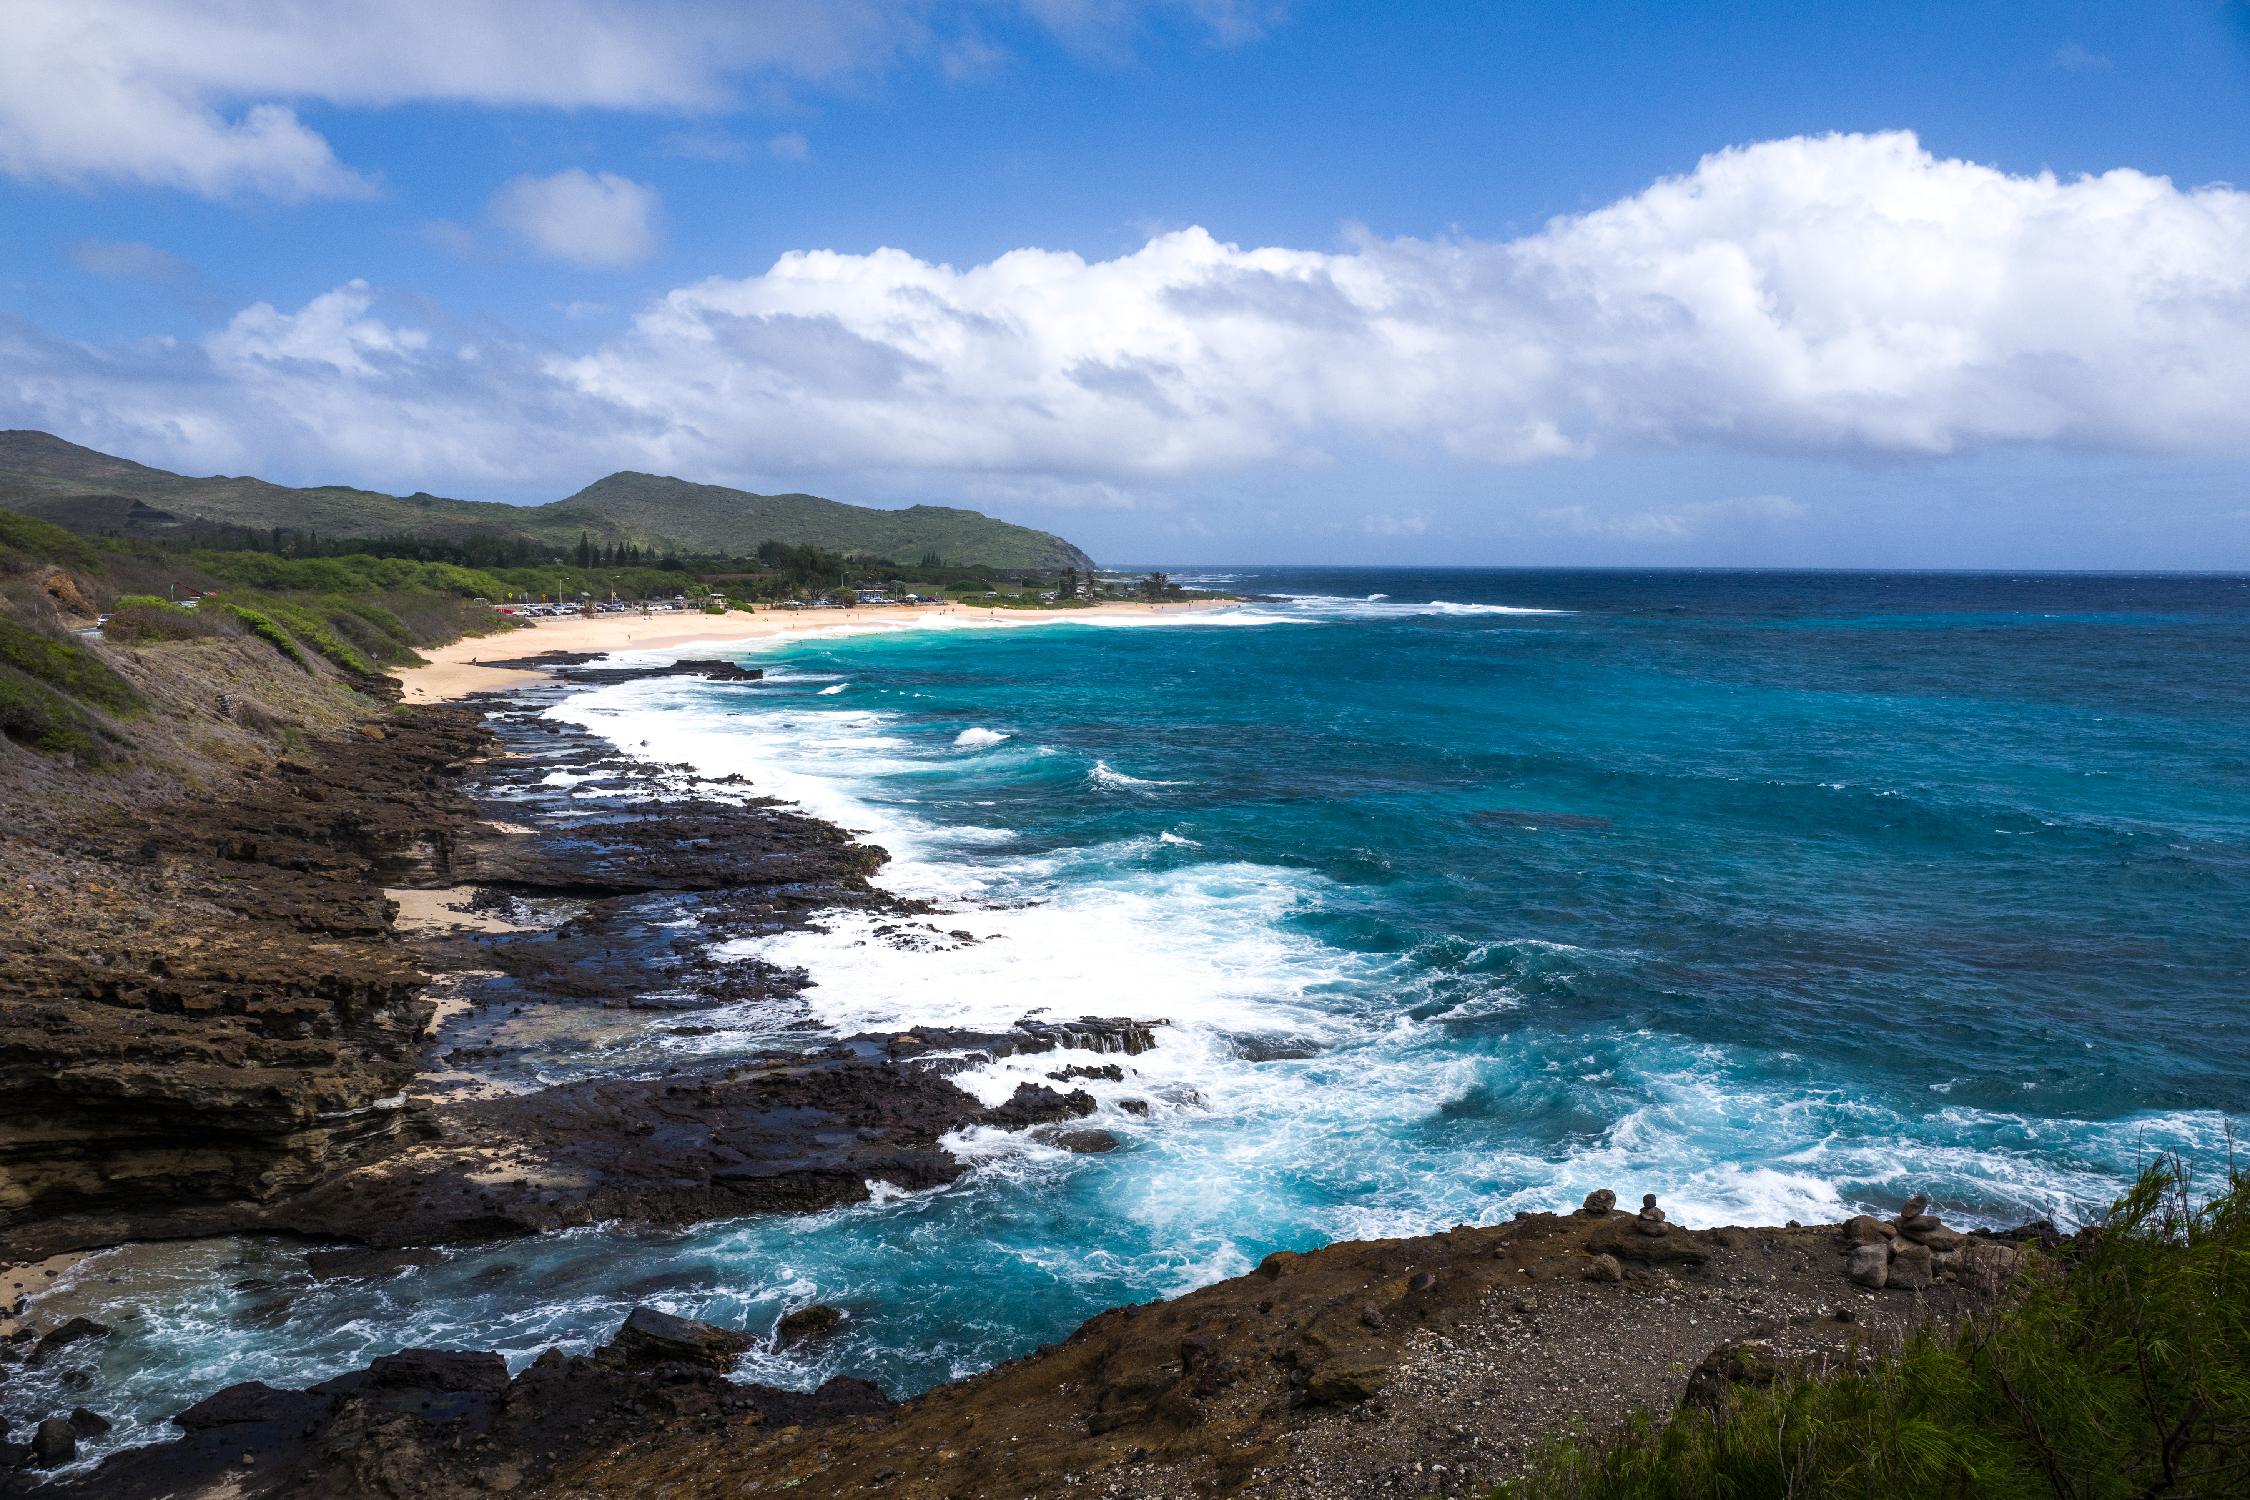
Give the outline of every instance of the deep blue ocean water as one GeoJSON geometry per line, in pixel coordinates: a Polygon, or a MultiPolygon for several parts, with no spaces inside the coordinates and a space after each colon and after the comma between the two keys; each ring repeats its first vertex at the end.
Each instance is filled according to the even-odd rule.
{"type": "MultiPolygon", "coordinates": [[[[1026,1351],[1108,1305],[1176,1293],[1286,1249],[1572,1206],[1592,1187],[1652,1192],[1688,1223],[1830,1219],[1927,1191],[1956,1223],[2085,1218],[2154,1151],[2216,1164],[2250,1099],[2250,588],[2245,578],[1215,569],[1188,579],[1281,597],[1207,617],[866,633],[755,652],[771,675],[754,690],[664,679],[596,689],[552,709],[656,758],[750,778],[886,845],[895,889],[939,900],[977,940],[894,946],[857,917],[750,946],[812,972],[811,1011],[842,1031],[1120,1014],[1170,1022],[1122,1084],[1092,1083],[1121,1151],[1082,1157],[996,1135],[961,1142],[979,1167],[954,1187],[806,1218],[657,1234],[601,1229],[477,1250],[379,1282],[312,1283],[294,1246],[230,1240],[94,1259],[64,1295],[132,1318],[102,1357],[130,1436],[232,1379],[303,1384],[412,1343],[537,1350],[598,1342],[635,1301],[762,1330],[785,1308],[825,1300],[852,1310],[845,1337],[816,1355],[758,1354],[749,1373],[784,1384],[869,1373],[902,1394],[1026,1351]]],[[[720,1054],[774,1042],[775,1018],[748,1013],[679,1047],[720,1054]]],[[[995,1100],[1072,1057],[1018,1059],[967,1080],[995,1100]]],[[[644,1051],[582,1066],[648,1066],[644,1051]]]]}

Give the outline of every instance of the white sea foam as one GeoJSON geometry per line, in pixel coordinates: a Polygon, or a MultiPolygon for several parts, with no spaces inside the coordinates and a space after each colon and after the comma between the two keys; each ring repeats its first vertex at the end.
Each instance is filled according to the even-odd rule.
{"type": "Polygon", "coordinates": [[[833,696],[838,695],[846,691],[850,685],[849,681],[836,683],[818,690],[818,696],[833,696]]]}
{"type": "MultiPolygon", "coordinates": [[[[2086,1122],[2013,1123],[1933,1117],[1804,1080],[1801,1065],[1748,1048],[1701,1047],[1647,1031],[1588,1037],[1566,1052],[1509,1018],[1527,1013],[1507,979],[1516,961],[1637,962],[1529,938],[1492,937],[1449,954],[1369,954],[1328,946],[1296,920],[1340,894],[1311,873],[1236,862],[1180,863],[1198,844],[1162,828],[1096,845],[1005,856],[1012,829],[942,827],[915,813],[929,775],[954,758],[882,712],[799,708],[662,680],[601,687],[552,709],[641,754],[717,776],[732,772],[885,845],[895,857],[882,882],[945,906],[918,931],[866,913],[834,912],[813,926],[720,949],[808,971],[812,1016],[842,1033],[940,1026],[1001,1030],[1028,1016],[1122,1015],[1169,1021],[1155,1050],[1130,1059],[1124,1083],[1088,1079],[1104,1127],[1151,1142],[1162,1170],[1137,1169],[1135,1152],[1109,1159],[1121,1213],[1197,1253],[1191,1279],[1224,1265],[1241,1225],[1316,1235],[1397,1233],[1504,1216],[1517,1207],[1568,1208],[1593,1187],[1659,1192],[1673,1218],[1691,1224],[1831,1218],[1928,1188],[1949,1205],[1982,1205],[1991,1218],[2082,1214],[2110,1192],[2131,1151],[2086,1122]],[[1425,1127],[1444,1105],[1482,1092],[1525,1096],[1522,1113],[1593,1115],[1607,1124],[1559,1157],[1533,1133],[1519,1151],[1486,1137],[1473,1159],[1425,1127]],[[1460,1050],[1444,1028],[1516,1027],[1497,1054],[1460,1050]],[[1126,1098],[1150,1103],[1146,1119],[1117,1112],[1126,1098]],[[1742,1159],[1745,1138],[1767,1143],[1759,1159],[1742,1159]],[[1281,1039],[1285,1046],[1238,1047],[1241,1037],[1281,1039]]],[[[1072,1061],[1114,1061],[1052,1054],[1007,1059],[963,1074],[961,1083],[990,1103],[1072,1061]]],[[[1086,1171],[1020,1135],[979,1136],[960,1145],[982,1157],[1026,1153],[1011,1172],[1086,1171]]],[[[1095,762],[1088,784],[1160,805],[1165,783],[1095,762]]],[[[999,732],[976,726],[952,736],[956,748],[990,748],[999,732]]]]}
{"type": "Polygon", "coordinates": [[[1232,605],[1193,610],[1151,610],[1146,613],[1091,613],[1081,616],[1060,615],[1038,622],[1042,624],[1102,629],[1208,628],[1255,627],[1312,623],[1308,618],[1273,608],[1251,605],[1232,605]]]}
{"type": "Polygon", "coordinates": [[[1104,760],[1098,759],[1087,775],[1088,782],[1097,788],[1113,791],[1145,791],[1160,788],[1178,786],[1184,784],[1176,781],[1136,777],[1113,768],[1104,760]]]}
{"type": "Polygon", "coordinates": [[[970,749],[985,749],[1002,743],[1013,737],[1008,733],[978,726],[965,729],[956,735],[953,742],[957,748],[970,749]]]}
{"type": "Polygon", "coordinates": [[[1574,611],[1553,608],[1435,600],[1417,603],[1392,600],[1389,595],[1375,594],[1360,598],[1320,595],[1291,595],[1286,607],[1298,617],[1332,619],[1375,619],[1421,617],[1495,617],[1568,615],[1574,611]]]}

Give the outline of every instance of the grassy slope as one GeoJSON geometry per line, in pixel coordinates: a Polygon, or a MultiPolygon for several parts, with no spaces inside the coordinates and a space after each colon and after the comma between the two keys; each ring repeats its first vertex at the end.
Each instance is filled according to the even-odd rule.
{"type": "Polygon", "coordinates": [[[211,554],[214,563],[244,556],[287,572],[291,567],[315,574],[305,582],[334,585],[275,592],[257,587],[259,576],[237,579],[202,571],[195,560],[159,552],[147,544],[79,536],[42,521],[0,509],[0,742],[93,765],[124,758],[146,734],[127,725],[145,718],[143,696],[119,674],[118,663],[128,658],[162,675],[167,663],[250,637],[323,684],[388,694],[371,674],[418,660],[415,647],[512,627],[447,584],[453,571],[441,565],[360,559],[358,568],[328,560],[291,564],[259,554],[211,554]],[[154,591],[183,578],[194,588],[224,581],[238,585],[193,611],[170,604],[154,591]],[[101,642],[91,644],[73,631],[102,607],[114,610],[101,642]]]}
{"type": "Polygon", "coordinates": [[[415,534],[444,539],[522,535],[559,550],[574,546],[582,530],[598,541],[629,540],[661,550],[747,554],[766,539],[910,562],[934,551],[947,562],[1010,568],[1092,566],[1084,554],[1063,539],[963,510],[925,505],[895,511],[853,506],[804,494],[769,496],[640,473],[616,473],[561,501],[529,508],[421,495],[402,497],[339,486],[293,489],[253,478],[189,478],[97,452],[40,432],[0,431],[0,506],[85,530],[113,528],[160,536],[165,523],[133,508],[134,501],[185,517],[259,528],[288,527],[340,538],[415,534]]]}

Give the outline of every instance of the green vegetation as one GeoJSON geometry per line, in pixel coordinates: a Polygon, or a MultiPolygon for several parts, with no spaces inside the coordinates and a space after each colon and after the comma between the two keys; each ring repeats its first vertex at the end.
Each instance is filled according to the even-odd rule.
{"type": "Polygon", "coordinates": [[[106,639],[128,643],[147,643],[204,638],[227,633],[223,612],[185,609],[159,597],[144,595],[126,595],[116,599],[102,631],[106,639]]]}
{"type": "Polygon", "coordinates": [[[644,474],[619,473],[556,505],[523,508],[334,488],[294,490],[247,478],[189,479],[77,447],[43,433],[0,433],[0,687],[0,727],[15,742],[97,758],[117,739],[105,716],[134,710],[133,690],[59,626],[89,624],[103,610],[102,640],[147,648],[249,634],[307,672],[336,671],[350,682],[419,660],[415,648],[517,626],[494,607],[670,599],[704,613],[775,604],[852,606],[862,594],[942,596],[985,607],[1036,610],[1081,608],[1104,599],[1189,597],[1158,574],[1130,581],[1099,576],[1082,552],[1050,535],[939,507],[877,512],[804,495],[763,496],[644,474]]]}
{"type": "Polygon", "coordinates": [[[279,623],[266,613],[238,604],[221,604],[214,607],[222,609],[245,626],[253,635],[271,645],[287,659],[302,667],[309,667],[302,652],[293,638],[279,623]]]}
{"type": "Polygon", "coordinates": [[[620,535],[691,553],[746,553],[768,540],[861,557],[940,559],[954,564],[1010,569],[1043,569],[1091,565],[1083,553],[1059,537],[957,508],[919,505],[900,510],[877,510],[798,493],[765,495],[626,470],[609,476],[545,510],[601,536],[606,521],[620,535]]]}
{"type": "Polygon", "coordinates": [[[128,713],[139,707],[139,698],[131,686],[78,642],[55,638],[0,617],[0,664],[75,698],[115,713],[128,713]]]}
{"type": "Polygon", "coordinates": [[[596,548],[606,563],[652,560],[664,553],[748,557],[765,541],[812,547],[857,558],[923,557],[963,566],[1044,570],[1091,565],[1083,553],[1061,538],[962,509],[922,505],[894,511],[855,506],[804,494],[765,495],[630,471],[615,473],[560,501],[523,507],[418,494],[402,497],[338,486],[297,489],[241,477],[189,478],[86,449],[43,432],[0,432],[0,506],[86,533],[103,532],[223,550],[317,551],[321,542],[408,556],[427,543],[459,548],[487,566],[523,566],[567,560],[592,568],[596,548]]]}
{"type": "Polygon", "coordinates": [[[1735,1391],[1715,1410],[1688,1406],[1664,1421],[1645,1417],[1612,1443],[1561,1442],[1528,1475],[1496,1492],[1507,1500],[1756,1500],[1766,1497],[1976,1497],[1980,1500],[2123,1500],[2127,1497],[2250,1495],[2250,1174],[2232,1171],[2225,1190],[2198,1207],[2182,1165],[2165,1161],[2149,1168],[2112,1210],[2108,1222],[2023,1272],[1998,1311],[1946,1338],[1929,1334],[1862,1370],[1735,1391]]]}
{"type": "Polygon", "coordinates": [[[0,736],[48,753],[69,753],[90,762],[102,759],[102,746],[87,717],[64,698],[19,673],[0,668],[0,736]]]}
{"type": "Polygon", "coordinates": [[[142,701],[132,687],[78,642],[54,638],[0,615],[0,735],[42,751],[73,754],[88,761],[102,759],[104,734],[84,708],[88,705],[121,715],[138,711],[142,701]]]}
{"type": "Polygon", "coordinates": [[[91,567],[98,565],[96,544],[62,527],[25,515],[0,508],[0,558],[48,561],[70,566],[91,567]]]}

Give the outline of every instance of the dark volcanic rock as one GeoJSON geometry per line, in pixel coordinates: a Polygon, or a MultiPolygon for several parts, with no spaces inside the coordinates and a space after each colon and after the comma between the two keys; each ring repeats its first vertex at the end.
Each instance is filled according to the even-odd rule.
{"type": "Polygon", "coordinates": [[[607,683],[669,677],[685,676],[723,682],[746,682],[763,680],[764,668],[746,667],[728,660],[684,658],[661,664],[596,665],[608,661],[609,652],[556,651],[485,663],[492,667],[550,671],[572,683],[607,683]]]}
{"type": "Polygon", "coordinates": [[[845,1315],[841,1309],[822,1304],[816,1304],[789,1312],[778,1321],[775,1331],[777,1342],[785,1348],[819,1341],[833,1335],[843,1323],[845,1315]]]}
{"type": "Polygon", "coordinates": [[[1027,1082],[1021,1083],[1008,1101],[985,1111],[981,1117],[982,1123],[1008,1128],[1017,1128],[1083,1117],[1092,1113],[1096,1106],[1094,1098],[1083,1090],[1074,1090],[1065,1095],[1045,1086],[1027,1082]]]}
{"type": "Polygon", "coordinates": [[[112,1331],[108,1326],[78,1315],[40,1337],[34,1345],[27,1362],[30,1368],[40,1368],[60,1350],[85,1340],[107,1336],[112,1331]]]}
{"type": "Polygon", "coordinates": [[[1048,1078],[1057,1082],[1071,1082],[1081,1080],[1097,1080],[1122,1083],[1124,1076],[1123,1069],[1117,1064],[1100,1065],[1074,1065],[1050,1072],[1048,1078]]]}
{"type": "Polygon", "coordinates": [[[572,1357],[551,1349],[512,1380],[496,1354],[417,1350],[377,1359],[367,1369],[297,1392],[252,1383],[230,1387],[176,1416],[181,1438],[112,1455],[91,1474],[36,1491],[60,1500],[142,1500],[187,1496],[337,1500],[378,1496],[441,1500],[535,1487],[560,1466],[652,1433],[710,1434],[741,1423],[763,1431],[810,1428],[888,1410],[889,1400],[867,1382],[839,1378],[808,1394],[733,1383],[707,1354],[703,1340],[722,1331],[640,1310],[612,1344],[593,1356],[572,1357]],[[672,1323],[703,1332],[677,1341],[661,1329],[672,1323]],[[657,1336],[648,1334],[650,1318],[662,1319],[657,1336]]]}
{"type": "Polygon", "coordinates": [[[68,1418],[54,1417],[39,1422],[30,1446],[33,1462],[45,1468],[68,1464],[76,1455],[78,1433],[68,1418]]]}
{"type": "Polygon", "coordinates": [[[640,1306],[630,1314],[609,1347],[630,1366],[676,1362],[705,1365],[724,1372],[756,1341],[744,1334],[640,1306]]]}
{"type": "Polygon", "coordinates": [[[752,682],[761,680],[765,675],[764,668],[748,667],[722,659],[681,659],[660,665],[600,667],[581,666],[565,668],[563,674],[570,681],[603,683],[665,677],[693,677],[716,682],[752,682]]]}
{"type": "Polygon", "coordinates": [[[381,738],[344,734],[227,786],[113,822],[93,810],[42,863],[73,874],[63,881],[25,882],[0,898],[0,1139],[0,1248],[16,1256],[224,1224],[232,1208],[277,1197],[398,1122],[381,1104],[408,1083],[429,1008],[414,959],[390,939],[383,882],[443,859],[449,839],[474,813],[459,788],[467,763],[487,742],[474,713],[426,707],[384,717],[381,738]]]}
{"type": "MultiPolygon", "coordinates": [[[[972,1096],[941,1077],[832,1050],[810,1056],[769,1058],[708,1073],[651,1079],[599,1080],[450,1106],[423,1123],[430,1137],[388,1151],[267,1212],[265,1226],[385,1245],[483,1238],[549,1230],[613,1219],[672,1225],[757,1213],[812,1211],[866,1199],[870,1179],[916,1190],[952,1181],[964,1168],[937,1144],[944,1133],[991,1117],[972,1096]]],[[[1059,1117],[1046,1108],[1022,1124],[1059,1117]]],[[[1067,1112],[1076,1106],[1041,1088],[1067,1112]]]]}
{"type": "Polygon", "coordinates": [[[1105,1154],[1119,1149],[1122,1143],[1113,1133],[1105,1130],[1077,1130],[1062,1132],[1051,1138],[1053,1144],[1076,1154],[1105,1154]]]}
{"type": "MultiPolygon", "coordinates": [[[[952,1028],[925,1028],[888,1037],[862,1036],[847,1039],[846,1044],[896,1060],[917,1060],[941,1072],[960,1072],[1004,1058],[1063,1050],[1086,1050],[1104,1054],[1137,1055],[1156,1046],[1154,1028],[1165,1023],[1118,1018],[1083,1018],[1066,1024],[1026,1019],[1007,1032],[984,1032],[952,1028]]],[[[1104,1067],[1077,1069],[1081,1077],[1109,1077],[1104,1067]]],[[[1063,1069],[1063,1082],[1074,1069],[1063,1069]]]]}
{"type": "Polygon", "coordinates": [[[598,895],[626,892],[713,890],[764,885],[857,884],[880,867],[887,855],[830,825],[769,801],[739,805],[676,800],[617,819],[590,820],[552,832],[522,832],[487,824],[462,832],[451,849],[448,869],[453,879],[527,889],[598,895]]]}

